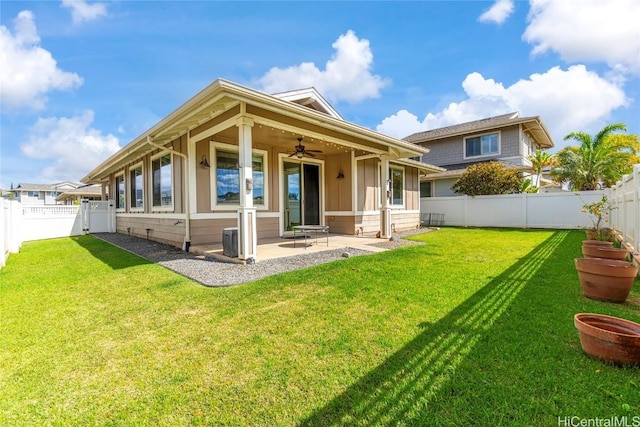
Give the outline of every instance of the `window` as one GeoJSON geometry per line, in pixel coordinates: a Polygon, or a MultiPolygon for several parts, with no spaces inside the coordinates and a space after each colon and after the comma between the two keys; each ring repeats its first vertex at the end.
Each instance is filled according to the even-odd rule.
{"type": "Polygon", "coordinates": [[[141,210],[144,208],[144,200],[143,181],[143,177],[142,164],[139,164],[130,169],[130,191],[131,207],[132,209],[141,210]]]}
{"type": "Polygon", "coordinates": [[[173,208],[172,193],[172,156],[169,152],[158,157],[152,159],[151,164],[152,175],[151,179],[152,183],[152,190],[153,208],[173,208]]]}
{"type": "Polygon", "coordinates": [[[389,175],[391,180],[390,191],[391,189],[391,204],[400,206],[404,205],[404,169],[397,167],[390,167],[389,171],[389,175]]]}
{"type": "MultiPolygon", "coordinates": [[[[215,177],[216,205],[238,205],[241,191],[239,168],[239,155],[237,151],[230,151],[222,149],[215,149],[215,177]]],[[[265,176],[266,168],[264,152],[258,152],[254,151],[252,155],[253,183],[253,201],[255,205],[265,205],[265,176]]]]}
{"type": "Polygon", "coordinates": [[[494,154],[499,154],[499,133],[493,133],[469,138],[465,138],[465,156],[467,157],[482,156],[494,154]]]}
{"type": "Polygon", "coordinates": [[[116,209],[125,209],[125,187],[124,174],[116,176],[116,195],[117,193],[116,202],[116,209]]]}
{"type": "Polygon", "coordinates": [[[420,182],[420,196],[421,198],[426,197],[432,197],[432,187],[433,181],[424,181],[420,182]]]}

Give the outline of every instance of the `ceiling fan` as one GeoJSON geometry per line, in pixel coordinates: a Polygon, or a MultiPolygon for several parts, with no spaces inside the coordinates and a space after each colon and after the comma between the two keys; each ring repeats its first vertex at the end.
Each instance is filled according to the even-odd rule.
{"type": "Polygon", "coordinates": [[[295,156],[300,159],[301,158],[306,155],[310,157],[314,157],[318,153],[322,153],[322,151],[320,150],[309,150],[305,149],[305,146],[301,144],[303,138],[302,137],[298,137],[297,139],[298,143],[294,148],[296,150],[287,157],[291,157],[295,156]]]}

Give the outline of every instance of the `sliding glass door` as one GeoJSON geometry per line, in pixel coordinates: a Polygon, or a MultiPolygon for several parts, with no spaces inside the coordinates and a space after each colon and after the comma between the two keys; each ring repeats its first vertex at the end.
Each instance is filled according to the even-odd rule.
{"type": "Polygon", "coordinates": [[[283,165],[284,205],[284,231],[290,231],[294,225],[316,225],[320,224],[320,168],[318,164],[293,162],[285,161],[283,165]]]}

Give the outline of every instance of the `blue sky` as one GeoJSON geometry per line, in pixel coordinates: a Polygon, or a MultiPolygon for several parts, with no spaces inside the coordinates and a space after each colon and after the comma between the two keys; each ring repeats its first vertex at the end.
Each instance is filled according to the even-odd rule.
{"type": "Polygon", "coordinates": [[[515,111],[525,116],[539,115],[552,133],[557,149],[566,145],[563,136],[577,130],[594,133],[608,123],[625,122],[629,132],[640,134],[640,3],[636,0],[584,0],[368,2],[305,2],[119,1],[111,2],[63,1],[22,2],[0,1],[0,74],[1,136],[0,187],[8,188],[11,184],[77,181],[97,165],[218,77],[271,93],[314,85],[347,120],[398,138],[420,131],[515,111]]]}

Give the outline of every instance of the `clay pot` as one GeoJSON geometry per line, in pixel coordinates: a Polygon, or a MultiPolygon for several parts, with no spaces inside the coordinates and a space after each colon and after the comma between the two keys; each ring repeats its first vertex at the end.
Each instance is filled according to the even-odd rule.
{"type": "Polygon", "coordinates": [[[579,333],[580,341],[584,352],[601,360],[615,363],[621,365],[640,364],[640,324],[635,323],[627,320],[605,315],[584,313],[574,315],[574,324],[579,333]]]}
{"type": "Polygon", "coordinates": [[[612,247],[613,243],[609,241],[593,240],[585,240],[583,241],[582,242],[582,246],[591,246],[608,247],[612,247]]]}
{"type": "Polygon", "coordinates": [[[620,260],[625,260],[628,255],[628,251],[625,249],[619,249],[605,246],[601,245],[583,245],[582,250],[584,257],[589,258],[602,258],[620,260]]]}
{"type": "Polygon", "coordinates": [[[588,298],[602,301],[617,302],[624,302],[629,294],[635,278],[638,273],[638,268],[632,264],[625,261],[597,258],[577,258],[574,260],[584,295],[588,298]]]}

